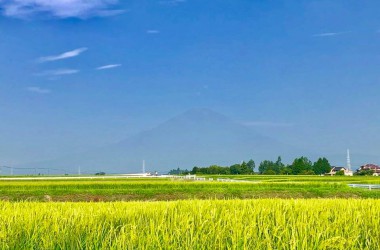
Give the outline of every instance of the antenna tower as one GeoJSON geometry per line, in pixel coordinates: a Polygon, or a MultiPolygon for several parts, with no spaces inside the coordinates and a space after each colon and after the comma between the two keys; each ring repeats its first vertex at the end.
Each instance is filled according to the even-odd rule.
{"type": "Polygon", "coordinates": [[[351,164],[350,155],[350,151],[351,150],[347,149],[347,167],[350,172],[351,170],[351,164]]]}

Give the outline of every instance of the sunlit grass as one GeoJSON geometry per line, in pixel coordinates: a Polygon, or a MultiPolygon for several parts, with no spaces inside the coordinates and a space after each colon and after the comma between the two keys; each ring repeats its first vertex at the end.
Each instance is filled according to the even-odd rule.
{"type": "Polygon", "coordinates": [[[199,200],[164,202],[66,203],[0,202],[0,249],[149,249],[380,249],[380,223],[380,200],[307,199],[303,200],[263,199],[265,200],[199,200]]]}
{"type": "Polygon", "coordinates": [[[237,198],[241,199],[258,198],[334,198],[338,197],[345,198],[380,198],[380,190],[353,189],[349,187],[347,183],[363,183],[380,184],[380,177],[331,177],[301,176],[229,176],[231,178],[238,178],[251,181],[240,183],[219,182],[215,181],[219,176],[207,176],[214,179],[214,181],[192,181],[165,179],[104,179],[82,180],[54,180],[0,181],[0,199],[15,201],[25,200],[32,201],[42,201],[45,195],[49,195],[54,201],[90,201],[94,199],[106,201],[129,200],[166,200],[189,199],[237,198]]]}

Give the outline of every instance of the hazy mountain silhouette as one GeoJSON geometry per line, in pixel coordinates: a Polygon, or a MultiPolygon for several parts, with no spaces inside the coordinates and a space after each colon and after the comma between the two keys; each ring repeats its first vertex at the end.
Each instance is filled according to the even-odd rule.
{"type": "Polygon", "coordinates": [[[146,170],[153,170],[163,171],[179,167],[190,169],[194,166],[207,166],[213,164],[228,165],[253,158],[257,163],[262,160],[267,159],[275,160],[278,155],[294,157],[296,152],[293,148],[266,136],[260,135],[251,128],[235,122],[223,115],[207,109],[192,109],[165,122],[150,130],[144,131],[112,145],[96,150],[51,161],[32,165],[42,167],[66,168],[75,171],[79,165],[83,171],[99,171],[125,173],[141,171],[142,160],[146,159],[146,170]]]}

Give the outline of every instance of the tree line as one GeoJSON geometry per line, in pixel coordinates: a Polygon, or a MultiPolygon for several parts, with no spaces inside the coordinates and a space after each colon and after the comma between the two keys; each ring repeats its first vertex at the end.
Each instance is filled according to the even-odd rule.
{"type": "Polygon", "coordinates": [[[243,161],[242,163],[238,164],[234,164],[228,167],[220,166],[216,165],[212,165],[208,167],[199,167],[195,166],[191,171],[178,169],[169,171],[169,174],[210,174],[233,175],[237,175],[241,174],[246,175],[254,174],[258,173],[264,175],[317,175],[324,174],[330,172],[331,168],[329,161],[325,158],[320,158],[315,162],[310,161],[307,157],[301,157],[294,160],[292,164],[287,165],[283,163],[281,157],[279,156],[276,161],[265,160],[260,163],[258,167],[256,172],[256,164],[252,159],[247,162],[243,161]]]}

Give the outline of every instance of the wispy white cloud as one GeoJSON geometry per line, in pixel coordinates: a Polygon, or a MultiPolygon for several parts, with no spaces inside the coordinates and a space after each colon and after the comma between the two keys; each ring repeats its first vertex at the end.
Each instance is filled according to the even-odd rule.
{"type": "Polygon", "coordinates": [[[27,87],[26,90],[34,93],[41,94],[47,94],[51,93],[51,90],[38,87],[34,86],[30,86],[32,87],[27,87]]]}
{"type": "Polygon", "coordinates": [[[21,18],[28,18],[43,14],[59,18],[68,18],[72,17],[79,18],[86,18],[96,16],[107,16],[116,15],[125,11],[123,10],[113,8],[118,4],[119,0],[0,0],[0,9],[3,9],[3,14],[6,16],[21,18]]]}
{"type": "Polygon", "coordinates": [[[147,30],[146,33],[149,34],[158,34],[161,32],[158,30],[147,30]]]}
{"type": "Polygon", "coordinates": [[[182,3],[184,3],[188,0],[162,0],[158,2],[163,5],[170,5],[174,6],[178,5],[182,3]]]}
{"type": "Polygon", "coordinates": [[[295,125],[294,123],[280,122],[261,121],[260,121],[248,121],[240,123],[246,126],[265,127],[291,127],[295,125]]]}
{"type": "Polygon", "coordinates": [[[78,56],[82,53],[88,49],[85,47],[81,48],[80,48],[70,51],[68,51],[58,55],[48,56],[42,57],[38,59],[38,62],[42,62],[40,63],[47,62],[61,60],[78,56]]]}
{"type": "Polygon", "coordinates": [[[110,69],[122,66],[121,64],[111,64],[102,66],[96,68],[97,70],[101,70],[110,69]]]}
{"type": "Polygon", "coordinates": [[[69,75],[79,73],[79,70],[73,69],[58,69],[54,70],[49,70],[41,72],[36,74],[38,76],[56,76],[69,75]]]}
{"type": "Polygon", "coordinates": [[[119,9],[115,9],[113,10],[102,10],[97,12],[96,15],[96,16],[103,17],[108,17],[122,14],[128,12],[128,10],[119,9]]]}
{"type": "Polygon", "coordinates": [[[342,35],[348,33],[350,33],[350,31],[346,32],[332,32],[322,33],[314,34],[313,37],[330,37],[342,35]]]}

